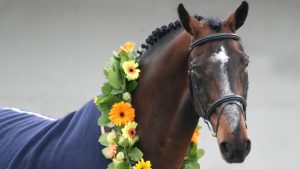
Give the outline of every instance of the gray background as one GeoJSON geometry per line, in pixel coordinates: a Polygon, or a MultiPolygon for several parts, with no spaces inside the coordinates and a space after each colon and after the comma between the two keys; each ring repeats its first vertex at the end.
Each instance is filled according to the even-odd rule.
{"type": "MultiPolygon", "coordinates": [[[[129,0],[0,0],[0,107],[9,106],[33,111],[57,118],[62,117],[71,111],[78,109],[87,101],[99,93],[99,88],[104,81],[102,70],[111,55],[111,50],[117,50],[119,46],[129,39],[140,45],[152,31],[156,27],[166,24],[177,19],[176,8],[180,0],[154,0],[150,1],[142,0],[137,1],[129,0]]],[[[298,96],[300,83],[299,76],[300,70],[298,65],[300,60],[299,52],[300,0],[250,0],[249,16],[245,24],[238,33],[242,36],[245,49],[251,57],[251,62],[249,70],[250,80],[248,115],[249,133],[252,139],[252,151],[243,164],[227,164],[221,159],[215,138],[211,137],[206,126],[203,127],[200,144],[207,152],[201,161],[202,169],[284,169],[300,169],[299,141],[300,133],[299,115],[300,103],[298,96]]],[[[206,16],[220,16],[224,19],[237,8],[241,1],[231,0],[189,0],[184,2],[187,9],[192,13],[197,13],[206,16]]]]}

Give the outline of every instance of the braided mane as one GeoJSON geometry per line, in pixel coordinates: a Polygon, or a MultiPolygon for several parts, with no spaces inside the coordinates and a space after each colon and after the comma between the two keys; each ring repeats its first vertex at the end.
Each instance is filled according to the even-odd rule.
{"type": "MultiPolygon", "coordinates": [[[[141,50],[140,48],[137,52],[139,56],[146,50],[151,46],[152,46],[160,39],[174,30],[176,30],[182,27],[182,26],[179,20],[174,21],[176,22],[171,22],[168,26],[164,25],[155,29],[148,37],[145,41],[145,43],[141,45],[141,50]]],[[[193,16],[199,21],[203,19],[205,19],[201,16],[195,15],[193,16]]]]}

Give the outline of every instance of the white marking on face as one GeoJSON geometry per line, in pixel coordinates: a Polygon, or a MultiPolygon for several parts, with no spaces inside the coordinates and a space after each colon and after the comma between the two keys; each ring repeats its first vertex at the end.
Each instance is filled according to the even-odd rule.
{"type": "MultiPolygon", "coordinates": [[[[215,52],[211,57],[211,61],[215,63],[219,63],[220,68],[219,66],[218,72],[220,76],[219,83],[220,88],[221,92],[221,96],[219,97],[229,96],[227,95],[231,95],[235,94],[231,91],[228,76],[227,64],[229,59],[229,57],[226,53],[225,47],[221,46],[220,51],[215,52]]],[[[233,131],[238,127],[240,120],[240,113],[238,109],[237,105],[227,105],[224,111],[228,112],[227,113],[227,116],[226,116],[229,123],[229,128],[230,126],[231,131],[233,131]]]]}
{"type": "Polygon", "coordinates": [[[229,61],[229,56],[227,56],[226,52],[223,46],[222,45],[220,51],[214,53],[211,57],[211,61],[214,62],[219,62],[220,64],[219,63],[220,69],[219,67],[220,79],[220,84],[222,95],[223,96],[230,95],[234,93],[231,91],[229,82],[228,77],[228,72],[226,67],[227,65],[228,59],[229,61]]]}

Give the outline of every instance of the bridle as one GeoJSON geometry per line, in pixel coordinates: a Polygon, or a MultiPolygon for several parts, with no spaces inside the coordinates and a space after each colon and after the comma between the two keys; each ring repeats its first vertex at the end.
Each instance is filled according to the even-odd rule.
{"type": "MultiPolygon", "coordinates": [[[[243,114],[246,121],[246,108],[247,104],[246,99],[239,95],[230,95],[222,97],[214,102],[208,107],[205,106],[204,102],[199,89],[197,83],[195,76],[195,67],[192,63],[191,59],[190,57],[190,66],[188,71],[189,79],[189,87],[193,104],[195,104],[194,99],[194,93],[199,105],[200,111],[195,110],[198,116],[203,118],[209,129],[212,133],[213,137],[217,135],[217,133],[219,125],[219,121],[224,110],[226,106],[234,104],[238,106],[240,110],[243,114]],[[214,130],[210,122],[210,117],[212,113],[217,107],[221,106],[221,111],[218,117],[217,125],[216,126],[216,130],[214,130]]],[[[230,39],[239,41],[240,37],[237,35],[233,33],[219,33],[210,35],[204,37],[193,42],[192,43],[189,50],[190,56],[191,57],[191,53],[193,49],[197,46],[202,45],[208,42],[215,41],[230,39]]]]}

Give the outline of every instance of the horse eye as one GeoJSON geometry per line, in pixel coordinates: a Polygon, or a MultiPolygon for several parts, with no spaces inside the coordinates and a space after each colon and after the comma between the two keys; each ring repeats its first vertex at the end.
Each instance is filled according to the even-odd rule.
{"type": "Polygon", "coordinates": [[[249,67],[248,66],[250,62],[249,60],[248,60],[244,62],[245,67],[249,67]]]}

